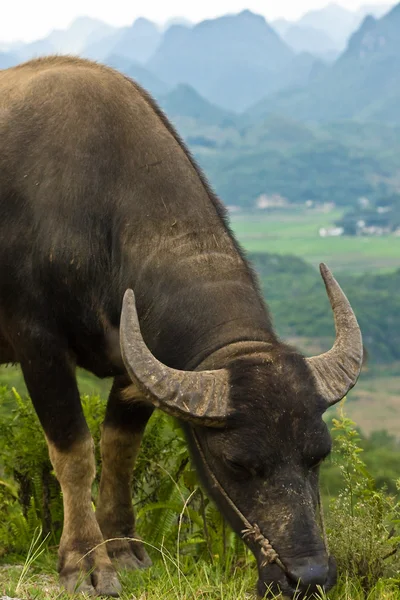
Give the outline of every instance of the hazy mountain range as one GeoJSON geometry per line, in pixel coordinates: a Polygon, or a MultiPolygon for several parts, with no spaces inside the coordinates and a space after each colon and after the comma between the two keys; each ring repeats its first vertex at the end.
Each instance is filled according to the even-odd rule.
{"type": "Polygon", "coordinates": [[[330,121],[342,119],[357,119],[367,121],[392,122],[400,123],[400,3],[379,20],[367,15],[359,28],[351,37],[346,49],[333,64],[328,67],[305,86],[284,90],[265,98],[248,111],[248,118],[258,119],[268,114],[277,114],[294,117],[303,121],[330,121]]]}
{"type": "Polygon", "coordinates": [[[306,51],[329,58],[343,51],[351,34],[358,29],[365,17],[369,15],[379,18],[388,12],[392,6],[391,4],[383,5],[365,5],[354,12],[336,4],[331,3],[323,9],[310,11],[297,21],[293,22],[282,19],[272,22],[272,25],[288,45],[298,52],[306,51]]]}
{"type": "Polygon", "coordinates": [[[54,31],[44,39],[27,44],[0,45],[0,68],[6,68],[34,56],[57,52],[77,54],[107,63],[134,78],[152,93],[171,114],[214,123],[229,123],[238,118],[234,114],[244,113],[242,120],[246,123],[272,113],[309,120],[359,117],[363,118],[400,121],[400,73],[398,67],[400,56],[400,4],[391,10],[389,6],[364,6],[355,13],[331,3],[323,9],[309,12],[296,22],[280,20],[270,24],[261,16],[248,11],[204,21],[195,25],[179,19],[173,20],[162,29],[145,18],[138,19],[129,27],[115,28],[100,21],[86,17],[76,19],[68,29],[54,31]]]}

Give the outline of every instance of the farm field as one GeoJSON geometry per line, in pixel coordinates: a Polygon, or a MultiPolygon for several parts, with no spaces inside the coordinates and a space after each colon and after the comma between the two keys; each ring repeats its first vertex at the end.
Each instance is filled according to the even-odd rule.
{"type": "Polygon", "coordinates": [[[354,390],[349,393],[348,398],[347,411],[350,418],[357,423],[364,433],[369,434],[374,431],[379,430],[384,430],[393,435],[400,437],[400,376],[398,375],[387,373],[383,370],[375,372],[373,377],[366,377],[362,375],[354,390]]]}
{"type": "Polygon", "coordinates": [[[320,228],[332,226],[341,215],[340,211],[323,212],[318,210],[299,208],[292,208],[287,210],[234,214],[230,216],[231,227],[246,250],[253,252],[262,252],[297,255],[316,267],[320,262],[326,262],[332,270],[338,272],[345,271],[351,274],[358,274],[366,271],[377,272],[390,271],[400,267],[400,236],[364,237],[347,236],[321,238],[318,233],[320,228]]]}

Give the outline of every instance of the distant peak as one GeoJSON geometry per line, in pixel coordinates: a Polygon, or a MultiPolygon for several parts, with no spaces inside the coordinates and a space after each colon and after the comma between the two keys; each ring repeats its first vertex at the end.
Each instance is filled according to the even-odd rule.
{"type": "Polygon", "coordinates": [[[361,27],[365,28],[369,28],[371,25],[376,23],[376,21],[375,17],[369,14],[367,14],[362,23],[361,27]]]}
{"type": "Polygon", "coordinates": [[[397,4],[393,6],[393,7],[383,18],[386,20],[392,19],[394,16],[396,19],[400,17],[400,3],[397,4]]]}
{"type": "Polygon", "coordinates": [[[150,30],[154,31],[159,29],[157,25],[153,22],[143,17],[139,17],[133,22],[132,27],[136,29],[145,30],[150,30]]]}
{"type": "Polygon", "coordinates": [[[239,15],[244,16],[250,17],[255,16],[257,15],[248,9],[245,9],[239,13],[239,15]]]}
{"type": "Polygon", "coordinates": [[[237,17],[242,18],[244,18],[248,20],[261,21],[259,20],[265,21],[265,19],[263,15],[256,13],[255,13],[248,9],[246,9],[237,14],[237,17]]]}
{"type": "Polygon", "coordinates": [[[154,25],[154,23],[148,19],[144,17],[138,17],[134,22],[134,23],[139,24],[154,25]]]}

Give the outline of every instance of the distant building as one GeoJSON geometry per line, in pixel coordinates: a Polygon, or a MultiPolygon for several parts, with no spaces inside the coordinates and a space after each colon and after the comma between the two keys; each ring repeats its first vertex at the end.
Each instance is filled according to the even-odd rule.
{"type": "Polygon", "coordinates": [[[378,236],[387,235],[391,233],[391,228],[389,227],[373,226],[366,226],[358,231],[359,235],[372,236],[378,236]]]}
{"type": "Polygon", "coordinates": [[[274,208],[284,208],[289,206],[288,200],[284,197],[278,194],[266,195],[268,194],[262,194],[257,198],[256,203],[256,207],[261,210],[265,209],[274,208]]]}
{"type": "Polygon", "coordinates": [[[358,199],[358,203],[361,208],[368,208],[370,205],[370,200],[366,197],[361,197],[358,199]]]}
{"type": "Polygon", "coordinates": [[[319,233],[320,237],[339,237],[343,235],[344,233],[344,228],[342,227],[332,227],[328,228],[321,228],[319,229],[319,233]]]}

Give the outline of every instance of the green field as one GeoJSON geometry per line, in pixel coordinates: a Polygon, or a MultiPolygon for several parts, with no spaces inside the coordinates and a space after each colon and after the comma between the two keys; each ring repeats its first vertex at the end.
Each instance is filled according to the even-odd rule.
{"type": "Polygon", "coordinates": [[[335,221],[341,216],[340,211],[323,212],[319,210],[306,210],[302,208],[292,208],[285,210],[252,213],[234,214],[230,216],[231,227],[246,250],[253,252],[264,252],[282,254],[290,254],[298,256],[315,266],[324,261],[336,272],[345,271],[354,274],[370,271],[380,272],[393,270],[400,267],[400,238],[392,235],[377,237],[331,237],[323,238],[319,236],[319,228],[333,226],[335,221]]]}

